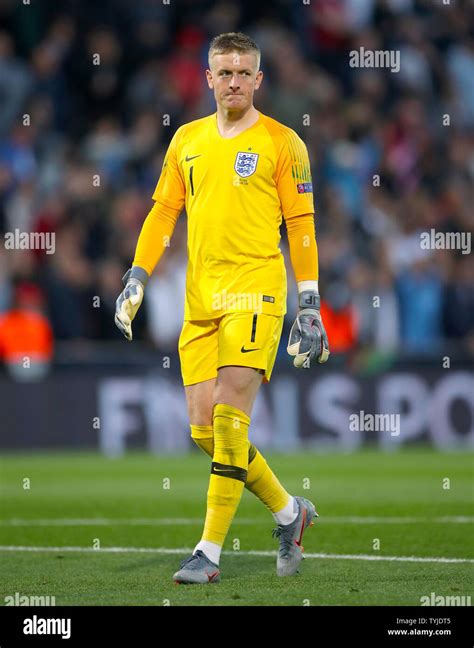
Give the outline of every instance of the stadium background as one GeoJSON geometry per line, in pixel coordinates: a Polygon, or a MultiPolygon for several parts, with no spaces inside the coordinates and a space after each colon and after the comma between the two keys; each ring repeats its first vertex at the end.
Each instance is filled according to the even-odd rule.
{"type": "MultiPolygon", "coordinates": [[[[333,352],[328,366],[295,372],[284,349],[295,310],[295,284],[290,264],[288,312],[273,381],[259,396],[251,429],[257,444],[280,449],[332,445],[353,449],[374,441],[380,448],[426,440],[439,448],[468,446],[473,432],[474,291],[472,255],[458,250],[422,250],[420,232],[469,232],[472,228],[474,157],[474,53],[471,3],[430,0],[328,0],[265,2],[220,2],[135,0],[32,2],[5,1],[0,8],[0,232],[55,232],[55,252],[0,249],[0,397],[3,448],[87,446],[118,455],[128,447],[152,449],[156,453],[188,450],[191,445],[176,351],[183,313],[186,217],[181,215],[170,246],[148,286],[144,304],[134,324],[134,343],[126,344],[113,323],[114,306],[159,174],[166,148],[177,126],[216,109],[203,75],[210,37],[223,31],[244,30],[260,44],[265,80],[255,99],[258,109],[294,128],[308,145],[314,179],[323,313],[333,352]],[[401,70],[350,68],[349,51],[361,48],[401,51],[401,70]],[[349,430],[350,413],[400,413],[402,434],[349,430]]],[[[281,250],[289,258],[284,225],[281,250]]]]}

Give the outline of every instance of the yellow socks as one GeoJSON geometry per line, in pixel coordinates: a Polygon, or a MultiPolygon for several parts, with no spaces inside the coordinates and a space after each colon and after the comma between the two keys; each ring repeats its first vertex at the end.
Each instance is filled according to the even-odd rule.
{"type": "Polygon", "coordinates": [[[214,407],[213,417],[214,449],[207,500],[207,512],[202,540],[222,545],[224,541],[240,501],[247,476],[248,458],[248,427],[251,419],[243,412],[231,406],[223,404],[219,404],[214,407]]]}
{"type": "MultiPolygon", "coordinates": [[[[285,507],[289,501],[290,495],[284,488],[268,465],[265,459],[255,446],[249,440],[248,445],[248,463],[247,476],[245,487],[257,497],[261,500],[264,505],[273,513],[277,513],[285,507]]],[[[207,454],[212,458],[214,451],[214,435],[212,426],[197,426],[191,425],[191,435],[196,444],[207,454]]]]}
{"type": "Polygon", "coordinates": [[[268,465],[265,459],[255,446],[249,442],[249,462],[247,475],[246,488],[260,499],[265,506],[273,513],[277,513],[287,505],[291,496],[284,488],[268,465]]]}

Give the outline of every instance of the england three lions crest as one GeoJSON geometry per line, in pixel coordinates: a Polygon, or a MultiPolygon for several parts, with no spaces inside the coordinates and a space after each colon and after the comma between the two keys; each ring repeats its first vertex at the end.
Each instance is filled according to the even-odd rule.
{"type": "Polygon", "coordinates": [[[255,172],[257,165],[259,154],[254,153],[242,152],[238,152],[235,161],[234,168],[237,173],[240,177],[246,178],[250,176],[255,172]]]}

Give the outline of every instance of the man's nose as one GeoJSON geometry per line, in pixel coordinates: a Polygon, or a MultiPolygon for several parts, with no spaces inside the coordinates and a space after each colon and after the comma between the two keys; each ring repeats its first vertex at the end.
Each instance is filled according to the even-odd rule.
{"type": "Polygon", "coordinates": [[[232,76],[230,80],[229,87],[234,89],[239,88],[239,78],[237,73],[233,75],[232,76]]]}

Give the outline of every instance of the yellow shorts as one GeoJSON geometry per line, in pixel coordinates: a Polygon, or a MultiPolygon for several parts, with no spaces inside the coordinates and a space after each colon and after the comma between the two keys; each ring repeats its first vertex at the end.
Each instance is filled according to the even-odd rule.
{"type": "Polygon", "coordinates": [[[184,386],[190,385],[217,377],[218,369],[224,366],[234,365],[256,368],[264,371],[263,382],[269,382],[275,361],[284,320],[284,316],[278,316],[261,313],[243,312],[231,312],[213,320],[185,321],[179,339],[179,353],[184,386]]]}

